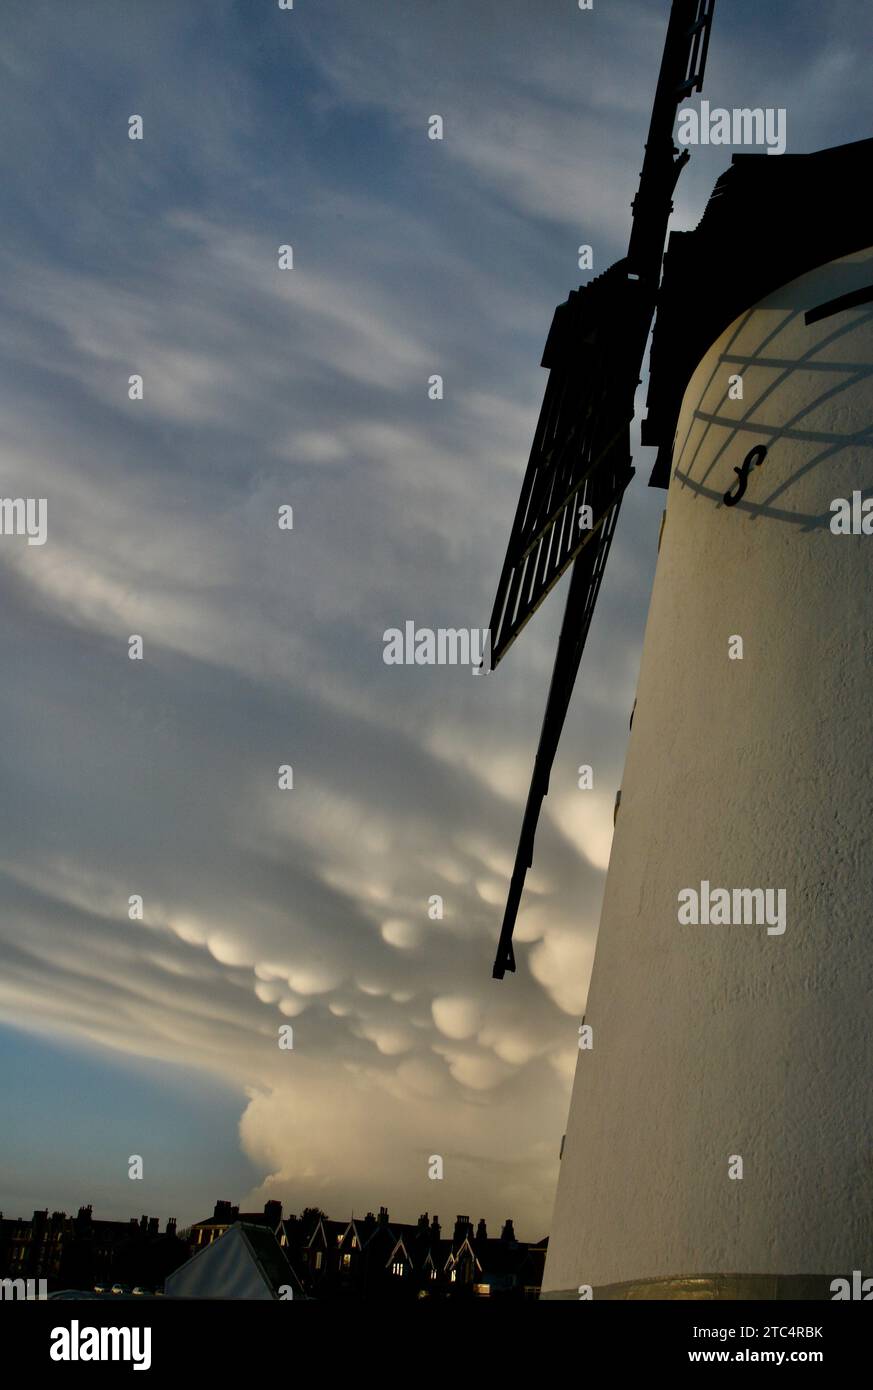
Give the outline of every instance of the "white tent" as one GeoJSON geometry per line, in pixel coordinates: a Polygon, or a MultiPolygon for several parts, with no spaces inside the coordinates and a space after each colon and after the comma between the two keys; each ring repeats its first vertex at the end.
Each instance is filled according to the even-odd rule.
{"type": "Polygon", "coordinates": [[[288,1300],[302,1297],[302,1287],[271,1230],[250,1224],[236,1223],[215,1241],[197,1253],[165,1280],[165,1296],[172,1298],[254,1300],[288,1300]]]}

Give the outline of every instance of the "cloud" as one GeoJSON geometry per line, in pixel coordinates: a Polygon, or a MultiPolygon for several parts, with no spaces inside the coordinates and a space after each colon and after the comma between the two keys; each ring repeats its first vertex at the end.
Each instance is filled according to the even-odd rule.
{"type": "Polygon", "coordinates": [[[443,1036],[454,1039],[464,1039],[473,1036],[479,1027],[481,1020],[481,1006],[477,1000],[458,996],[443,996],[432,1000],[431,1009],[435,1025],[443,1036]]]}

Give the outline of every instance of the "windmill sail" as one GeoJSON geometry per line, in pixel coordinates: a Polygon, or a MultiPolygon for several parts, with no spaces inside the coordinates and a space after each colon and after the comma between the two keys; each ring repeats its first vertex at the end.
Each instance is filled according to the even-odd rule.
{"type": "Polygon", "coordinates": [[[550,374],[491,618],[491,660],[494,668],[542,601],[582,551],[600,552],[605,525],[632,475],[628,434],[637,379],[629,337],[648,333],[641,281],[630,278],[623,260],[581,290],[571,292],[567,303],[557,307],[542,362],[550,374]],[[627,333],[633,323],[637,334],[627,333]]]}
{"type": "Polygon", "coordinates": [[[673,0],[637,196],[627,257],[570,296],[556,311],[542,360],[550,374],[490,620],[492,668],[496,666],[537,608],[571,565],[573,571],[493,973],[497,979],[515,968],[512,936],[527,870],[531,864],[537,823],[596,602],[624,491],[633,476],[628,433],[645,347],[655,309],[673,190],[689,154],[674,148],[673,132],[679,103],[702,86],[715,0],[673,0]]]}

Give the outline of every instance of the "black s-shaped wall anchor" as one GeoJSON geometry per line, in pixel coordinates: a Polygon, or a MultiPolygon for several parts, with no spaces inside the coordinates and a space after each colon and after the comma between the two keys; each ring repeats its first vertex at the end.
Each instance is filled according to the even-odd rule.
{"type": "Polygon", "coordinates": [[[751,468],[762,464],[767,454],[767,446],[757,445],[749,453],[741,466],[733,468],[739,480],[724,494],[723,501],[726,506],[733,507],[741,500],[745,493],[751,468]],[[732,492],[735,487],[737,492],[732,492]]]}

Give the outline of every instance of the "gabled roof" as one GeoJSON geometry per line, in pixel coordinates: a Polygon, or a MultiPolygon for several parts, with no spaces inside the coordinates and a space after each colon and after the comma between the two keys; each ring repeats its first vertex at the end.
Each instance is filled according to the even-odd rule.
{"type": "Polygon", "coordinates": [[[348,1223],[324,1218],[320,1218],[310,1238],[305,1244],[305,1248],[309,1249],[319,1243],[323,1243],[326,1248],[336,1248],[338,1236],[347,1231],[348,1223]],[[320,1235],[321,1241],[317,1240],[320,1235]]]}
{"type": "Polygon", "coordinates": [[[365,1248],[376,1228],[366,1225],[364,1219],[358,1218],[352,1218],[347,1224],[343,1233],[342,1241],[338,1242],[340,1249],[344,1245],[347,1239],[352,1236],[356,1238],[359,1251],[365,1248]]]}
{"type": "Polygon", "coordinates": [[[413,1263],[402,1237],[400,1237],[395,1242],[390,1252],[386,1261],[386,1265],[394,1261],[398,1258],[398,1252],[402,1252],[406,1262],[412,1269],[413,1263]]]}
{"type": "Polygon", "coordinates": [[[469,1237],[466,1237],[455,1250],[450,1250],[449,1257],[446,1263],[445,1268],[447,1269],[460,1263],[461,1259],[465,1252],[470,1256],[475,1266],[481,1270],[481,1264],[469,1237]]]}
{"type": "Polygon", "coordinates": [[[200,1250],[178,1269],[169,1275],[165,1283],[165,1296],[174,1298],[222,1299],[268,1301],[282,1298],[280,1291],[284,1286],[290,1286],[295,1298],[303,1295],[302,1285],[271,1231],[262,1225],[245,1224],[237,1222],[220,1237],[200,1250]]]}

